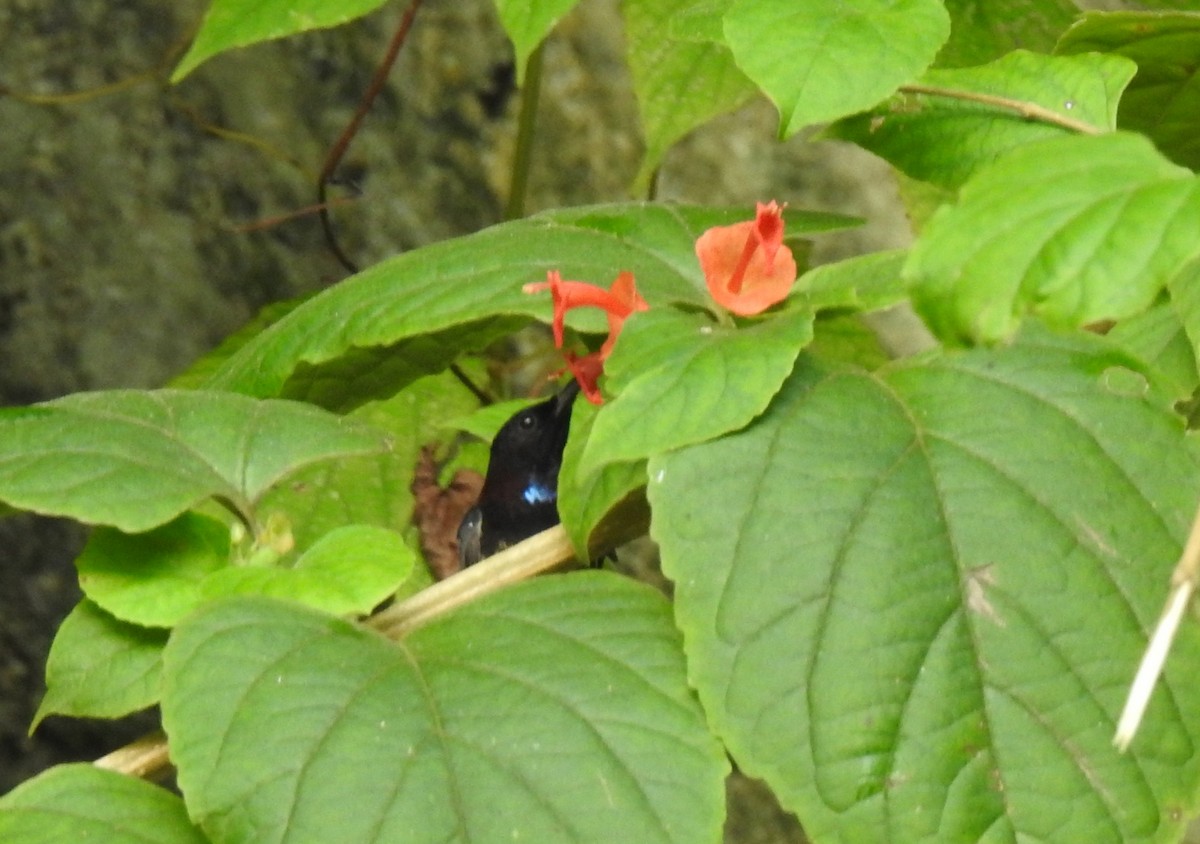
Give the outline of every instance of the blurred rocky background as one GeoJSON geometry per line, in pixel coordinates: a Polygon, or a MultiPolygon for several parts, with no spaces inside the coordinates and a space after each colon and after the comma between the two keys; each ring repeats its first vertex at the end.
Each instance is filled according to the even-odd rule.
{"type": "MultiPolygon", "coordinates": [[[[404,9],[396,2],[350,25],[217,56],[175,87],[165,79],[205,10],[202,0],[8,0],[0,6],[0,405],[26,404],[81,390],[159,386],[271,302],[317,290],[346,276],[326,247],[315,215],[263,225],[315,202],[315,179],[328,149],[348,121],[404,9]]],[[[350,149],[339,175],[360,193],[333,213],[344,248],[360,264],[497,223],[505,202],[519,97],[513,88],[512,53],[489,0],[426,0],[384,92],[350,149]]],[[[906,244],[909,234],[888,167],[855,148],[832,142],[776,141],[774,110],[761,101],[715,122],[677,145],[661,168],[659,198],[747,206],[764,199],[864,216],[870,224],[817,245],[817,260],[906,244]]],[[[75,524],[23,515],[0,520],[0,793],[57,761],[95,758],[145,730],[152,719],[85,723],[50,717],[31,738],[25,732],[42,693],[43,664],[55,628],[79,598],[72,564],[86,533],[75,524]]],[[[642,147],[616,0],[583,0],[548,41],[528,210],[626,199],[642,147]]],[[[732,780],[729,841],[803,841],[796,823],[751,781],[732,780]]]]}

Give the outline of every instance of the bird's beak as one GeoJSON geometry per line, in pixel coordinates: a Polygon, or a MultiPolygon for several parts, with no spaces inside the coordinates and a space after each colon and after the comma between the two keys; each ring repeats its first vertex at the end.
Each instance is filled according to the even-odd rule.
{"type": "Polygon", "coordinates": [[[557,393],[553,400],[554,415],[556,419],[560,419],[564,416],[569,418],[574,401],[580,390],[579,385],[575,379],[572,379],[557,393]]]}

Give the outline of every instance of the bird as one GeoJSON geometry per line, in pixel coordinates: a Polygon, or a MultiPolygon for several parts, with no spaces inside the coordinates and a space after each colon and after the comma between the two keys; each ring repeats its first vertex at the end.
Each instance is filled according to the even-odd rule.
{"type": "Polygon", "coordinates": [[[548,400],[523,409],[510,418],[499,430],[491,445],[488,467],[478,501],[464,516],[457,531],[459,558],[463,569],[560,522],[557,507],[557,481],[569,429],[573,404],[580,387],[574,379],[548,400]]]}

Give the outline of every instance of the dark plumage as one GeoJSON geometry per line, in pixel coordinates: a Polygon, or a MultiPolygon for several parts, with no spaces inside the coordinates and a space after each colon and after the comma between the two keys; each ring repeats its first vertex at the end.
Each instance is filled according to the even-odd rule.
{"type": "Polygon", "coordinates": [[[575,381],[571,381],[552,398],[519,411],[503,425],[493,440],[487,473],[477,504],[467,512],[459,526],[457,534],[460,560],[465,567],[558,523],[557,500],[557,480],[569,428],[572,405],[580,389],[575,381]]]}

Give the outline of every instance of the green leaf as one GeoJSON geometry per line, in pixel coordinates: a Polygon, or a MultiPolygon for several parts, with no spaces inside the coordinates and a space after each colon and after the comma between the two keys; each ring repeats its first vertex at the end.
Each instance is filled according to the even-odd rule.
{"type": "Polygon", "coordinates": [[[1193,259],[1181,268],[1168,284],[1172,309],[1178,315],[1192,348],[1194,360],[1200,361],[1200,259],[1193,259]]]}
{"type": "MultiPolygon", "coordinates": [[[[690,267],[686,262],[697,234],[680,215],[664,207],[643,205],[575,209],[568,214],[535,216],[415,250],[376,265],[309,300],[235,354],[213,379],[213,386],[263,396],[282,394],[300,365],[321,366],[372,347],[382,347],[482,323],[504,314],[549,321],[551,308],[548,296],[523,294],[522,285],[545,280],[547,270],[559,269],[564,277],[608,285],[622,268],[635,272],[640,292],[650,300],[705,302],[703,280],[693,254],[690,267]]],[[[442,356],[427,355],[426,371],[438,371],[471,347],[445,342],[442,356]]],[[[596,331],[606,330],[603,315],[574,311],[569,321],[573,326],[596,331]]],[[[303,381],[311,380],[311,372],[301,372],[303,381]]]]}
{"type": "Polygon", "coordinates": [[[788,136],[809,125],[833,120],[872,106],[926,69],[950,33],[949,18],[942,4],[936,0],[858,0],[852,4],[836,0],[737,0],[724,18],[724,30],[739,67],[773,100],[781,116],[781,135],[788,136]]]}
{"type": "Polygon", "coordinates": [[[227,595],[260,594],[289,599],[336,615],[366,613],[391,594],[411,571],[415,556],[395,531],[368,525],[351,525],[335,528],[317,540],[289,566],[245,563],[234,564],[229,553],[229,530],[218,521],[190,512],[160,528],[141,534],[126,534],[110,529],[97,530],[76,562],[82,587],[89,598],[118,618],[144,626],[171,627],[201,604],[227,595]]]}
{"type": "Polygon", "coordinates": [[[203,597],[211,601],[227,595],[263,595],[295,601],[334,615],[366,614],[391,595],[408,576],[415,562],[415,555],[397,532],[369,525],[348,525],[334,529],[317,541],[289,568],[248,565],[224,567],[205,579],[201,585],[203,597]]]}
{"type": "Polygon", "coordinates": [[[1100,339],[1058,338],[1038,332],[1006,348],[945,355],[932,363],[903,365],[881,374],[820,370],[804,359],[765,415],[736,435],[651,458],[649,494],[664,571],[675,583],[676,618],[684,636],[690,675],[712,724],[744,771],[766,781],[814,841],[1166,841],[1180,835],[1200,778],[1200,699],[1193,680],[1200,669],[1200,625],[1184,625],[1132,751],[1119,754],[1110,743],[1124,696],[1158,614],[1195,507],[1200,461],[1173,413],[1123,387],[1136,379],[1132,361],[1100,339]]]}
{"type": "MultiPolygon", "coordinates": [[[[422,334],[404,335],[395,342],[364,348],[348,347],[339,356],[314,365],[299,359],[280,396],[317,405],[338,413],[346,413],[370,401],[387,400],[422,377],[441,372],[463,353],[486,349],[496,341],[515,333],[528,324],[528,319],[499,315],[495,317],[422,334]]],[[[303,315],[286,331],[307,321],[303,315]]],[[[224,375],[219,371],[212,376],[219,382],[224,375]]]]}
{"type": "Polygon", "coordinates": [[[710,439],[743,426],[764,410],[791,370],[801,348],[812,338],[812,314],[803,309],[789,310],[738,328],[715,325],[705,316],[661,309],[634,314],[625,324],[613,354],[606,364],[609,390],[617,395],[599,411],[580,458],[578,471],[585,477],[608,464],[636,461],[661,452],[710,439]]]}
{"type": "Polygon", "coordinates": [[[178,82],[205,60],[228,50],[316,29],[333,27],[365,15],[382,5],[383,0],[339,0],[333,3],[326,0],[213,0],[191,46],[172,74],[170,82],[178,82]]]}
{"type": "Polygon", "coordinates": [[[233,599],[205,608],[177,628],[166,650],[163,714],[180,783],[194,817],[215,841],[230,842],[428,841],[715,842],[720,837],[727,763],[685,681],[680,645],[666,600],[649,588],[605,572],[539,578],[496,593],[414,631],[398,644],[344,622],[263,599],[233,599]]]}
{"type": "Polygon", "coordinates": [[[94,529],[76,562],[80,585],[86,595],[104,610],[122,621],[146,627],[170,627],[202,601],[201,589],[204,579],[231,563],[231,540],[228,526],[213,518],[196,513],[185,513],[167,524],[143,533],[130,534],[111,528],[94,529]]]}
{"type": "Polygon", "coordinates": [[[1147,308],[1170,278],[1200,250],[1200,190],[1194,175],[1166,161],[1144,137],[1123,133],[1096,136],[1059,138],[1022,146],[979,173],[963,187],[958,205],[941,208],[931,219],[911,251],[904,273],[913,285],[914,304],[935,334],[949,341],[997,341],[1012,336],[1025,313],[1036,313],[1053,325],[1072,327],[1108,319],[1118,320],[1147,308]]]}
{"type": "Polygon", "coordinates": [[[379,450],[385,445],[381,435],[312,407],[285,401],[258,401],[242,396],[211,392],[162,390],[144,391],[127,390],[77,394],[29,408],[0,410],[0,499],[19,508],[137,532],[161,525],[208,497],[224,499],[244,515],[267,488],[295,470],[320,461],[379,450]]]}
{"type": "Polygon", "coordinates": [[[670,29],[677,17],[699,5],[695,0],[622,0],[623,19],[629,65],[642,124],[645,147],[644,157],[632,190],[636,195],[644,192],[667,150],[685,135],[717,116],[730,112],[749,101],[755,93],[754,86],[737,66],[728,48],[724,44],[696,42],[688,35],[674,36],[670,29]]]}
{"type": "Polygon", "coordinates": [[[819,266],[803,274],[797,281],[796,288],[799,293],[792,296],[804,296],[810,308],[815,311],[846,308],[861,311],[872,311],[892,306],[907,299],[907,288],[900,275],[907,256],[907,250],[886,250],[852,257],[844,260],[819,266]]]}
{"type": "Polygon", "coordinates": [[[841,365],[851,364],[870,370],[877,369],[892,360],[876,333],[864,323],[861,315],[852,313],[817,319],[814,325],[814,339],[805,351],[820,361],[837,362],[841,365]]]}
{"type": "Polygon", "coordinates": [[[682,41],[701,43],[707,42],[719,44],[724,44],[723,18],[733,0],[697,0],[680,9],[668,19],[667,33],[670,38],[682,41]]]}
{"type": "Polygon", "coordinates": [[[385,401],[369,403],[349,414],[349,418],[391,433],[390,448],[384,452],[322,463],[298,472],[263,496],[259,506],[260,513],[281,512],[286,515],[298,548],[305,549],[333,529],[350,524],[373,525],[403,532],[410,523],[413,511],[412,479],[422,446],[451,440],[444,430],[446,420],[458,416],[477,406],[477,399],[450,372],[418,379],[385,401]]]}
{"type": "Polygon", "coordinates": [[[207,844],[208,840],[190,823],[182,800],[164,789],[141,780],[85,764],[59,765],[20,785],[0,799],[0,839],[7,844],[59,844],[63,842],[97,841],[106,844],[207,844]]]}
{"type": "Polygon", "coordinates": [[[646,463],[644,459],[630,462],[610,463],[593,472],[583,473],[579,471],[579,462],[592,435],[592,429],[597,416],[597,409],[588,402],[577,401],[573,410],[571,433],[565,448],[558,479],[558,509],[561,519],[579,559],[586,562],[591,559],[590,540],[601,521],[623,502],[646,485],[646,463]]]}
{"type": "Polygon", "coordinates": [[[958,70],[930,70],[920,79],[921,88],[939,91],[941,95],[903,93],[869,112],[842,120],[830,128],[829,135],[854,142],[882,157],[913,178],[954,189],[1005,152],[1037,140],[1076,134],[1080,125],[1100,131],[1116,128],[1118,100],[1137,68],[1125,58],[1092,54],[1070,58],[1045,56],[1017,50],[988,65],[958,70]],[[1028,115],[994,102],[977,102],[969,97],[998,98],[1043,110],[1044,118],[1031,119],[1028,115]],[[1065,121],[1056,126],[1050,119],[1065,121]]]}
{"type": "MultiPolygon", "coordinates": [[[[213,378],[210,386],[262,396],[296,393],[312,399],[310,386],[318,372],[332,366],[331,383],[345,378],[355,355],[425,347],[431,339],[442,351],[420,355],[421,368],[412,367],[410,356],[398,365],[410,374],[441,371],[461,353],[474,350],[453,332],[463,332],[485,346],[498,314],[550,322],[552,308],[548,294],[523,294],[522,284],[544,281],[547,270],[559,269],[564,277],[608,286],[622,269],[635,272],[638,290],[652,306],[679,302],[707,308],[711,303],[694,251],[694,242],[711,220],[732,213],[705,208],[632,203],[571,209],[503,224],[478,233],[409,252],[364,271],[304,303],[234,354],[213,378]]],[[[790,235],[853,225],[853,218],[809,212],[787,217],[790,235]]],[[[566,318],[574,329],[599,333],[608,330],[604,315],[595,309],[577,309],[566,318]]],[[[743,209],[740,219],[753,219],[753,209],[743,209]]],[[[392,393],[403,384],[394,378],[388,385],[392,393]]]]}
{"type": "Polygon", "coordinates": [[[561,18],[575,6],[578,0],[494,0],[503,27],[514,45],[518,86],[522,84],[528,58],[561,18]]]}
{"type": "Polygon", "coordinates": [[[1136,62],[1137,73],[1121,101],[1117,124],[1122,128],[1143,133],[1152,139],[1160,150],[1175,162],[1194,169],[1200,167],[1200,20],[1192,3],[1190,12],[1171,13],[1149,12],[1087,12],[1063,36],[1056,50],[1061,53],[1103,52],[1123,56],[1136,62]]]}
{"type": "Polygon", "coordinates": [[[1161,9],[1191,11],[1195,11],[1195,0],[1141,0],[1140,6],[1151,9],[1161,9]]]}
{"type": "Polygon", "coordinates": [[[171,378],[167,386],[177,389],[203,389],[213,375],[235,352],[311,296],[306,297],[271,303],[263,308],[247,323],[231,334],[226,336],[216,347],[193,362],[187,369],[171,378]]]}
{"type": "Polygon", "coordinates": [[[1044,53],[1051,53],[1059,36],[1078,15],[1078,8],[1069,0],[947,0],[946,7],[951,19],[951,35],[938,54],[936,63],[943,67],[973,66],[987,63],[1019,48],[1044,53]]]}
{"type": "Polygon", "coordinates": [[[167,639],[167,633],[120,621],[85,599],[78,604],[61,624],[56,634],[47,660],[46,673],[47,690],[32,721],[30,732],[48,715],[67,715],[75,717],[116,718],[151,706],[159,700],[160,655],[167,639]]]}
{"type": "Polygon", "coordinates": [[[1108,332],[1107,338],[1145,363],[1157,383],[1176,401],[1190,397],[1200,384],[1196,354],[1176,309],[1170,302],[1162,302],[1141,313],[1120,322],[1108,332]]]}

